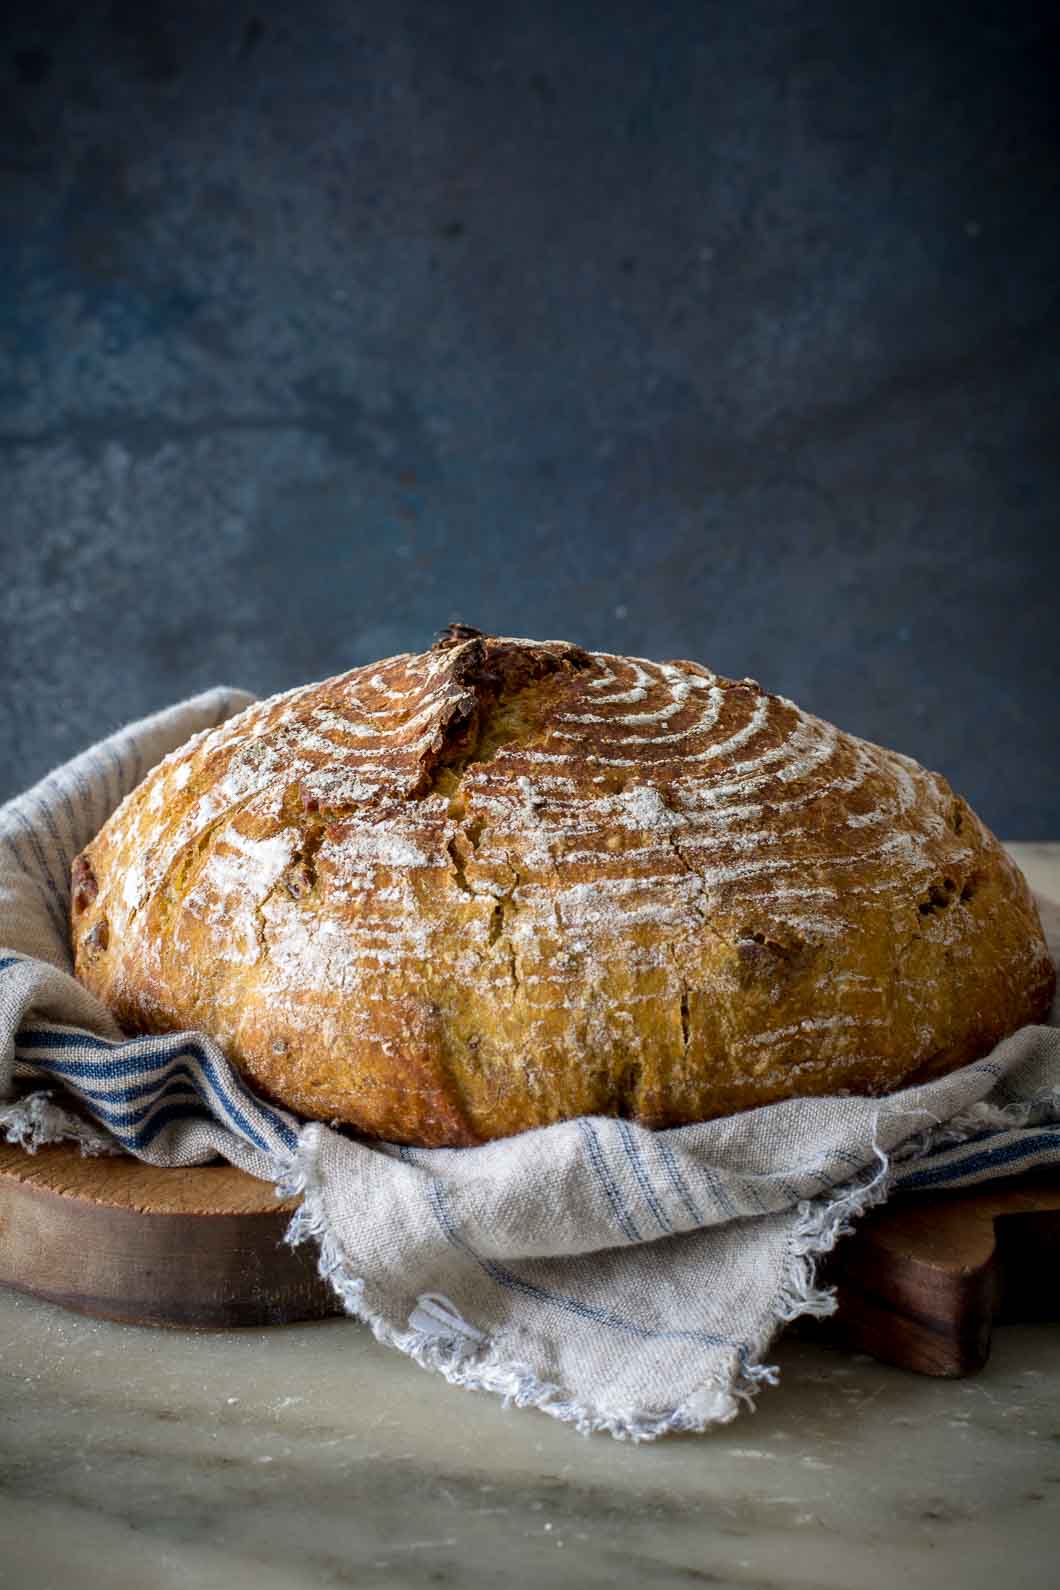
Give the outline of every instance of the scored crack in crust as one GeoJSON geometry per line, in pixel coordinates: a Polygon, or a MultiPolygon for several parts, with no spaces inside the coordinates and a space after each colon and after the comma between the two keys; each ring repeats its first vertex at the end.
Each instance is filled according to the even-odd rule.
{"type": "Polygon", "coordinates": [[[884,1092],[964,1065],[1049,1008],[1055,980],[1031,892],[1002,847],[943,779],[906,757],[845,734],[748,680],[730,681],[691,661],[657,662],[588,652],[564,642],[497,638],[455,625],[424,655],[406,654],[258,703],[170,755],[132,792],[74,864],[71,915],[76,972],[131,1032],[204,1029],[260,1091],[307,1117],[340,1121],[399,1143],[463,1146],[584,1114],[622,1115],[654,1127],[684,1124],[799,1095],[884,1092]]]}

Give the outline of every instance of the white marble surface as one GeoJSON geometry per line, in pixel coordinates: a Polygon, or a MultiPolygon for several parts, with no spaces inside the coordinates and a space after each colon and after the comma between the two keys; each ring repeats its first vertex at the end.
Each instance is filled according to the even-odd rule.
{"type": "MultiPolygon", "coordinates": [[[[966,1590],[1036,1590],[1053,1582],[1060,1529],[1060,1331],[1055,1325],[1001,1327],[987,1369],[963,1382],[931,1381],[801,1341],[780,1343],[781,1386],[763,1392],[757,1411],[710,1435],[631,1448],[604,1437],[585,1440],[539,1413],[505,1411],[495,1399],[450,1388],[344,1320],[282,1329],[206,1334],[151,1331],[86,1319],[0,1291],[0,1585],[11,1590],[177,1590],[298,1590],[312,1586],[680,1586],[694,1584],[798,1590],[961,1585],[966,1590]]],[[[1012,847],[1038,888],[1060,899],[1060,845],[1012,847]]]]}
{"type": "Polygon", "coordinates": [[[1060,842],[1023,842],[1010,844],[1006,847],[1022,869],[1034,889],[1060,903],[1060,842]]]}

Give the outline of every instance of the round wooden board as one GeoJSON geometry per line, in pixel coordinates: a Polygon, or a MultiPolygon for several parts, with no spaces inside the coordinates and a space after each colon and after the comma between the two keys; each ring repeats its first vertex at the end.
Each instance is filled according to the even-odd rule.
{"type": "Polygon", "coordinates": [[[0,1283],[75,1310],[130,1323],[189,1328],[223,1328],[291,1323],[342,1313],[335,1294],[318,1275],[315,1243],[290,1248],[282,1240],[296,1202],[278,1200],[272,1186],[225,1164],[164,1170],[125,1156],[86,1157],[72,1144],[52,1145],[31,1155],[19,1147],[0,1144],[0,1283]]]}

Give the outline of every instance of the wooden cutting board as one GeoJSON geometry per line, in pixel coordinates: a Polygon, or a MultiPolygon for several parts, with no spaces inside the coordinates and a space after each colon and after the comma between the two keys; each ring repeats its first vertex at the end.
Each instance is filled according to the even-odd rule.
{"type": "Polygon", "coordinates": [[[1060,1319],[1060,1171],[1040,1171],[963,1191],[931,1194],[908,1194],[865,1216],[822,1266],[819,1279],[837,1287],[838,1313],[823,1321],[800,1322],[801,1334],[830,1341],[906,1369],[937,1376],[961,1377],[978,1371],[988,1359],[993,1324],[1060,1319]]]}
{"type": "Polygon", "coordinates": [[[31,1155],[19,1147],[0,1144],[0,1283],[81,1312],[135,1324],[203,1328],[283,1324],[342,1312],[333,1292],[317,1275],[315,1244],[287,1248],[282,1239],[296,1202],[278,1200],[272,1186],[225,1164],[179,1170],[157,1168],[124,1156],[83,1157],[75,1144],[54,1145],[31,1155]]]}
{"type": "MultiPolygon", "coordinates": [[[[73,1145],[58,1145],[31,1155],[16,1147],[0,1145],[0,1283],[82,1312],[137,1324],[200,1328],[279,1324],[324,1317],[342,1312],[332,1292],[317,1275],[315,1245],[291,1249],[282,1240],[294,1203],[278,1201],[270,1186],[227,1166],[164,1171],[124,1157],[83,1158],[73,1145]]],[[[799,1330],[923,1374],[965,1376],[986,1362],[994,1322],[1060,1317],[1060,1173],[1037,1173],[972,1191],[908,1196],[869,1214],[831,1256],[821,1277],[838,1287],[839,1311],[828,1321],[801,1323],[799,1330]]]]}

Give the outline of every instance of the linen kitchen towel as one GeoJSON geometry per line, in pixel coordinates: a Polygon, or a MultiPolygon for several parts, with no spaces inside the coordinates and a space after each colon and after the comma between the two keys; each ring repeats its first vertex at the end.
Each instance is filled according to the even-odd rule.
{"type": "MultiPolygon", "coordinates": [[[[780,1103],[699,1125],[654,1132],[611,1118],[582,1118],[476,1148],[417,1150],[367,1141],[297,1117],[256,1097],[206,1034],[191,1032],[127,1038],[106,1008],[74,980],[67,928],[70,862],[153,765],[196,733],[205,736],[253,699],[240,691],[217,689],[122,729],[0,809],[0,1130],[30,1151],[62,1138],[75,1138],[87,1153],[128,1153],[179,1173],[218,1156],[301,1197],[287,1240],[318,1242],[321,1267],[351,1313],[383,1340],[460,1385],[494,1391],[518,1406],[535,1406],[580,1428],[640,1440],[728,1421],[778,1374],[765,1357],[785,1321],[832,1312],[835,1297],[815,1282],[815,1265],[862,1212],[897,1191],[963,1186],[1060,1160],[1060,1034],[1055,1006],[1049,1024],[1023,1028],[982,1059],[936,1082],[876,1099],[839,1096],[780,1103]]],[[[1054,957],[1060,914],[1045,910],[1054,957]]]]}

